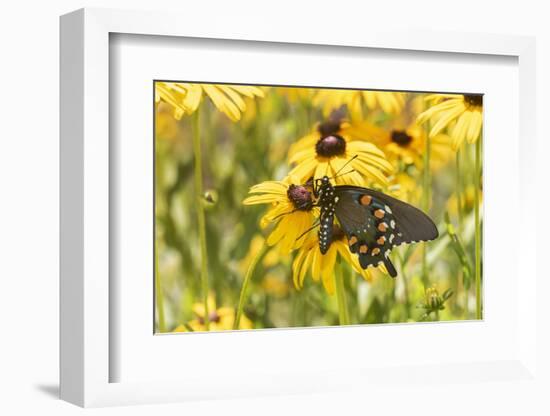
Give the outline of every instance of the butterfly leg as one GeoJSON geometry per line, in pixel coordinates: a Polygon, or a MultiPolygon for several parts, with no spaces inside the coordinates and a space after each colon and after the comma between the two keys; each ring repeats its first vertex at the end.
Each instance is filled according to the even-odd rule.
{"type": "Polygon", "coordinates": [[[389,257],[384,256],[384,264],[390,276],[394,278],[397,276],[397,272],[389,257]]]}
{"type": "Polygon", "coordinates": [[[300,236],[296,238],[296,242],[297,241],[300,239],[308,233],[314,229],[318,226],[319,226],[319,220],[316,220],[314,224],[310,228],[303,232],[300,236]]]}

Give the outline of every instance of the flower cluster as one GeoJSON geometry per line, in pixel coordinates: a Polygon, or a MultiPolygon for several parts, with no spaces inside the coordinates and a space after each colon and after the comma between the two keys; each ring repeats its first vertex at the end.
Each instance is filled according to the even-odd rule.
{"type": "Polygon", "coordinates": [[[279,244],[283,252],[297,251],[292,267],[293,279],[296,288],[301,289],[308,271],[315,282],[321,280],[328,294],[334,293],[334,269],[336,262],[344,261],[356,272],[367,280],[371,280],[372,274],[359,266],[356,256],[351,254],[347,239],[336,222],[331,246],[325,255],[320,253],[315,224],[319,223],[319,215],[312,189],[313,181],[326,175],[337,185],[352,185],[377,188],[392,193],[405,200],[411,199],[406,187],[416,180],[424,169],[436,171],[451,159],[451,144],[456,151],[465,139],[471,144],[480,136],[481,120],[481,96],[435,94],[409,100],[406,93],[352,90],[327,90],[317,90],[312,97],[313,104],[318,106],[325,118],[314,126],[311,131],[290,146],[287,156],[289,171],[287,176],[279,181],[266,181],[251,187],[249,197],[244,200],[245,205],[265,204],[269,206],[260,223],[262,228],[274,226],[266,241],[271,246],[279,244]],[[383,128],[365,120],[364,113],[379,109],[391,120],[383,128]],[[430,158],[426,161],[426,151],[429,140],[430,158]],[[429,130],[423,127],[428,121],[434,122],[429,130]],[[348,165],[349,172],[338,174],[348,165]],[[411,174],[416,169],[417,175],[411,174]]]}
{"type": "Polygon", "coordinates": [[[319,123],[306,135],[295,142],[289,149],[287,158],[290,168],[289,175],[280,181],[268,181],[252,186],[250,190],[250,196],[243,201],[245,205],[262,204],[269,204],[270,208],[262,218],[260,225],[264,228],[273,223],[274,227],[267,240],[268,245],[280,244],[284,253],[299,250],[292,265],[294,286],[299,289],[303,286],[304,278],[309,270],[314,281],[321,280],[328,294],[334,293],[334,267],[336,262],[342,260],[351,265],[353,269],[367,280],[371,279],[371,272],[361,268],[355,255],[350,252],[349,245],[343,233],[336,224],[332,243],[326,255],[321,254],[315,225],[319,219],[319,210],[316,206],[312,181],[326,175],[332,178],[336,184],[346,185],[388,187],[389,183],[389,175],[393,173],[393,167],[382,150],[371,141],[372,126],[366,124],[333,117],[319,123]],[[350,171],[341,174],[346,165],[350,171]]]}
{"type": "MultiPolygon", "coordinates": [[[[306,88],[156,81],[155,85],[156,225],[159,286],[156,291],[157,323],[159,330],[181,332],[260,328],[285,325],[332,324],[339,318],[339,323],[411,320],[411,308],[420,301],[423,320],[466,310],[474,303],[469,289],[475,281],[478,293],[481,279],[481,142],[483,115],[483,96],[478,94],[432,94],[350,89],[306,88]],[[376,279],[387,273],[383,265],[362,269],[341,226],[335,217],[329,247],[322,255],[318,235],[320,212],[315,180],[327,176],[332,184],[371,188],[407,202],[429,214],[441,231],[455,223],[456,238],[448,231],[434,252],[446,259],[436,259],[424,244],[394,248],[391,259],[404,280],[376,279]],[[346,299],[339,299],[343,289],[349,298],[353,319],[346,315],[346,299]],[[404,305],[397,320],[389,311],[400,302],[404,305]],[[319,315],[304,313],[305,305],[317,305],[319,315]],[[278,308],[280,312],[273,320],[266,311],[278,308]],[[453,287],[441,295],[433,287],[453,287]],[[263,206],[259,212],[248,206],[263,206]],[[391,296],[383,291],[395,290],[391,296]]],[[[481,315],[480,299],[476,297],[476,317],[481,315]]]]}

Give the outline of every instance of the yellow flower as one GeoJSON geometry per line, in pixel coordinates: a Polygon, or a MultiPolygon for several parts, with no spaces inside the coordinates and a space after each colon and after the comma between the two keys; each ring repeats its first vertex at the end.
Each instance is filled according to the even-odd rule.
{"type": "Polygon", "coordinates": [[[304,232],[311,228],[314,220],[314,213],[312,189],[308,185],[303,185],[292,178],[288,178],[284,181],[268,181],[252,186],[249,191],[251,195],[242,202],[246,205],[268,204],[272,206],[261,220],[260,224],[263,229],[270,223],[276,221],[276,226],[267,239],[267,243],[271,246],[280,243],[281,253],[287,253],[303,244],[303,239],[298,239],[304,232]]]}
{"type": "Polygon", "coordinates": [[[324,116],[328,116],[333,110],[337,110],[342,106],[346,105],[353,119],[362,117],[362,106],[365,105],[370,111],[380,107],[384,112],[391,114],[398,114],[402,109],[405,103],[405,93],[382,91],[356,90],[322,89],[318,91],[313,100],[313,104],[322,107],[324,116]]]}
{"type": "MultiPolygon", "coordinates": [[[[208,297],[209,323],[209,331],[215,331],[232,330],[235,317],[235,312],[233,308],[229,307],[223,307],[217,308],[214,297],[211,293],[208,297]]],[[[203,303],[195,303],[192,307],[193,312],[197,318],[190,321],[185,325],[180,325],[175,328],[173,332],[186,332],[190,330],[194,332],[202,332],[206,331],[205,322],[205,309],[203,303]]],[[[242,315],[239,324],[239,329],[252,329],[253,326],[251,321],[246,316],[242,315]]]]}
{"type": "Polygon", "coordinates": [[[254,86],[238,85],[206,84],[176,83],[174,82],[155,82],[155,98],[156,102],[163,101],[174,107],[174,118],[179,119],[186,114],[192,114],[198,107],[204,95],[208,96],[216,107],[219,110],[228,116],[234,122],[240,120],[242,112],[246,111],[246,106],[243,96],[252,98],[255,97],[263,97],[265,93],[259,88],[254,86]]]}
{"type": "Polygon", "coordinates": [[[482,95],[465,94],[461,95],[451,94],[432,94],[425,99],[429,101],[434,105],[419,115],[417,119],[417,123],[422,124],[430,120],[433,122],[430,132],[430,137],[434,137],[447,127],[449,135],[452,139],[452,146],[454,150],[458,150],[465,140],[469,143],[474,143],[479,139],[481,131],[483,119],[482,114],[482,95]]]}
{"type": "Polygon", "coordinates": [[[335,184],[349,184],[363,186],[369,181],[377,183],[384,187],[388,184],[386,175],[393,170],[392,165],[387,161],[383,152],[372,143],[365,141],[368,137],[363,136],[361,141],[357,135],[368,134],[365,125],[355,125],[341,120],[329,120],[318,125],[317,129],[302,138],[292,146],[289,152],[289,162],[297,165],[291,170],[290,175],[297,177],[300,183],[304,183],[312,177],[316,179],[326,175],[334,178],[335,184]],[[347,170],[339,172],[347,174],[336,177],[336,173],[340,171],[347,162],[347,170]]]}
{"type": "MultiPolygon", "coordinates": [[[[426,135],[424,129],[416,124],[417,123],[402,127],[400,123],[394,123],[391,129],[381,134],[374,135],[374,143],[382,149],[389,160],[397,166],[401,164],[408,165],[414,165],[421,169],[423,165],[423,157],[426,147],[426,135]]],[[[451,139],[445,134],[440,133],[430,139],[430,168],[433,172],[439,169],[451,158],[451,139]]]]}
{"type": "Polygon", "coordinates": [[[297,290],[302,289],[306,273],[310,270],[313,280],[317,282],[321,280],[326,291],[331,296],[334,292],[335,288],[334,275],[334,271],[337,260],[344,261],[350,264],[355,271],[368,281],[372,280],[371,272],[367,269],[362,269],[359,263],[358,257],[350,252],[347,240],[340,227],[334,225],[333,236],[333,240],[328,250],[324,255],[320,253],[319,243],[317,235],[313,233],[308,236],[307,240],[299,250],[297,255],[293,263],[292,270],[294,284],[297,290]]]}

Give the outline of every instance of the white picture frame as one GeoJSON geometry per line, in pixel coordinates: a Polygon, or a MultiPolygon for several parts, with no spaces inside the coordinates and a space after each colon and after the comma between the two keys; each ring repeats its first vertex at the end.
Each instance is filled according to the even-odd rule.
{"type": "MultiPolygon", "coordinates": [[[[529,211],[529,222],[536,219],[534,183],[527,179],[535,175],[535,40],[529,37],[462,33],[436,33],[407,30],[403,31],[346,27],[336,33],[319,30],[281,30],[277,24],[259,24],[248,27],[246,35],[235,33],[231,24],[221,19],[210,26],[198,19],[188,19],[173,13],[125,11],[101,9],[83,9],[61,17],[61,358],[61,398],[83,407],[178,401],[209,398],[335,391],[368,386],[371,390],[399,378],[401,383],[421,383],[445,382],[444,371],[453,374],[453,379],[485,386],[481,381],[538,382],[536,354],[537,343],[536,302],[537,273],[535,251],[524,244],[518,246],[518,264],[522,265],[522,284],[517,289],[517,345],[507,359],[464,363],[442,362],[438,364],[419,362],[417,366],[402,369],[384,367],[363,369],[337,368],[321,373],[294,372],[286,367],[259,382],[237,378],[222,373],[216,383],[206,377],[179,381],[111,382],[110,364],[119,358],[110,348],[110,273],[109,229],[112,225],[109,208],[110,172],[113,168],[109,152],[109,67],[110,35],[119,33],[140,35],[233,40],[255,42],[277,42],[282,44],[327,45],[344,48],[349,47],[461,54],[502,55],[517,58],[519,71],[519,139],[533,145],[519,147],[520,189],[516,191],[529,211]]],[[[525,241],[536,241],[535,228],[526,226],[522,236],[525,241]]],[[[166,344],[171,338],[163,337],[166,344]]],[[[325,337],[332,336],[329,329],[325,337]]]]}

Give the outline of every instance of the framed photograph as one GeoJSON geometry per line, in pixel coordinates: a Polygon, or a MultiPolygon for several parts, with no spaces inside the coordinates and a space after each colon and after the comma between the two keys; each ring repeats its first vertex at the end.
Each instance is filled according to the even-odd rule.
{"type": "Polygon", "coordinates": [[[339,391],[381,391],[398,379],[401,390],[420,385],[466,383],[498,397],[494,383],[536,383],[536,302],[537,272],[533,245],[536,240],[536,202],[531,191],[535,157],[535,46],[532,38],[500,35],[406,32],[348,28],[328,39],[325,32],[279,31],[276,25],[254,25],[246,36],[233,34],[230,23],[210,27],[172,14],[85,9],[61,17],[61,398],[81,406],[96,406],[339,391]],[[510,230],[512,216],[516,235],[503,239],[503,230],[510,230]]]}

